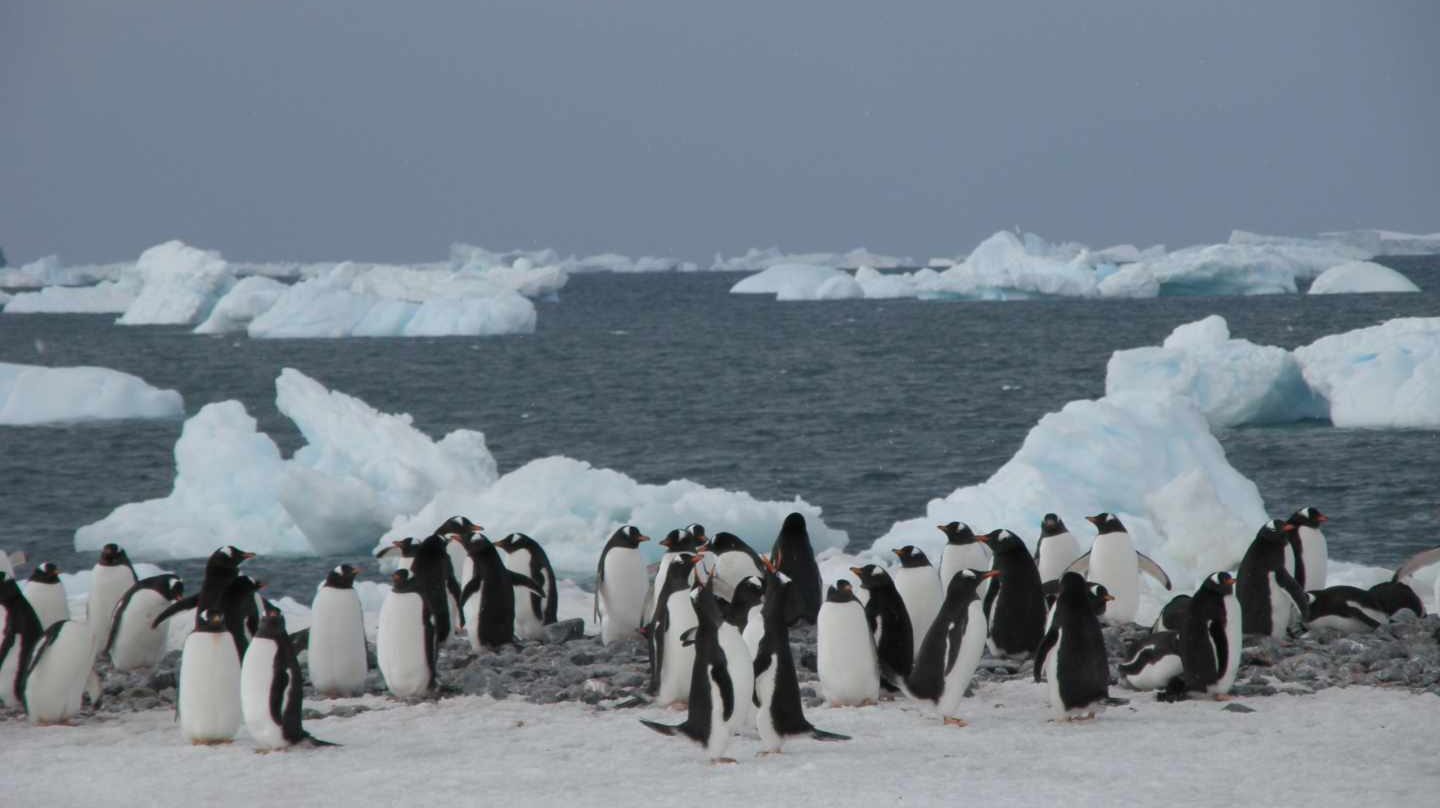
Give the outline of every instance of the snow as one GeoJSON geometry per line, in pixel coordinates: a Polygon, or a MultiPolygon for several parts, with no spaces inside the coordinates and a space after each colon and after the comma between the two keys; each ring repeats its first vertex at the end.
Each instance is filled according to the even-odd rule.
{"type": "Polygon", "coordinates": [[[219,299],[234,283],[234,277],[218,253],[194,248],[177,241],[171,241],[149,248],[141,255],[135,267],[143,283],[139,295],[116,322],[122,325],[190,325],[204,318],[219,299]]]}
{"type": "Polygon", "coordinates": [[[877,254],[861,247],[842,253],[786,253],[775,247],[761,249],[752,247],[740,256],[727,257],[717,253],[711,267],[715,271],[762,271],[774,266],[789,264],[803,264],[836,268],[853,268],[866,267],[886,269],[917,265],[910,257],[900,257],[877,254]]]}
{"type": "Polygon", "coordinates": [[[143,418],[178,418],[184,415],[183,397],[176,391],[156,389],[137,376],[107,368],[81,366],[67,367],[48,367],[0,362],[0,425],[15,426],[143,418]]]}
{"type": "Polygon", "coordinates": [[[1294,351],[1308,385],[1328,401],[1330,418],[1336,427],[1402,428],[1440,428],[1440,318],[1399,318],[1374,326],[1325,337],[1294,351]]]}
{"type": "Polygon", "coordinates": [[[733,285],[729,291],[733,294],[774,294],[779,301],[811,300],[829,300],[864,297],[864,291],[850,274],[830,267],[806,264],[787,263],[772,266],[733,285]]]}
{"type": "Polygon", "coordinates": [[[1367,261],[1353,261],[1331,267],[1317,277],[1308,290],[1308,294],[1407,292],[1419,292],[1420,288],[1401,273],[1382,265],[1367,261]]]}
{"type": "Polygon", "coordinates": [[[245,330],[251,321],[271,308],[288,287],[279,281],[263,276],[254,276],[241,279],[216,303],[205,320],[194,329],[195,333],[227,333],[245,330]]]}
{"type": "Polygon", "coordinates": [[[1238,715],[1206,700],[1169,705],[1141,697],[1084,725],[1051,725],[1042,687],[1026,681],[983,686],[964,705],[969,728],[941,726],[930,709],[905,701],[864,708],[817,708],[805,711],[813,724],[854,737],[843,743],[790,742],[782,755],[755,758],[758,742],[738,737],[731,747],[736,766],[708,766],[699,747],[685,739],[661,737],[637,723],[640,717],[675,723],[677,714],[653,709],[603,711],[572,703],[544,706],[479,696],[405,705],[377,696],[305,704],[326,713],[337,706],[364,705],[366,713],[306,721],[306,729],[343,747],[257,755],[245,729],[231,746],[195,747],[183,741],[170,710],[152,710],[76,727],[33,727],[18,721],[5,724],[6,770],[0,793],[15,805],[149,804],[160,793],[168,803],[231,805],[399,804],[414,800],[418,782],[434,793],[466,793],[486,782],[537,805],[653,805],[657,772],[666,772],[665,798],[677,804],[707,804],[723,793],[725,803],[764,805],[796,793],[815,804],[890,804],[900,795],[908,805],[953,805],[958,788],[975,804],[1096,806],[1214,804],[1218,787],[1235,794],[1284,795],[1284,802],[1297,805],[1426,804],[1439,784],[1426,742],[1434,716],[1434,697],[1363,687],[1244,700],[1255,713],[1238,715]],[[55,772],[125,772],[124,776],[71,777],[57,790],[55,772]],[[1304,743],[1305,738],[1345,738],[1344,743],[1304,743]],[[457,739],[483,740],[483,754],[457,739]],[[978,749],[1024,751],[986,755],[978,749]]]}

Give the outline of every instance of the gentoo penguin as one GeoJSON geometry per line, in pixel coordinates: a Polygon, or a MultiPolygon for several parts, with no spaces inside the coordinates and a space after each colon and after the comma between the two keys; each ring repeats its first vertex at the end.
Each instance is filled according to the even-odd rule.
{"type": "Polygon", "coordinates": [[[238,658],[243,659],[250,639],[258,629],[259,620],[262,613],[264,600],[260,592],[267,584],[248,575],[241,574],[236,576],[227,588],[221,606],[227,628],[236,646],[238,658]]]}
{"type": "Polygon", "coordinates": [[[1167,574],[1155,562],[1136,550],[1126,529],[1117,516],[1109,512],[1087,517],[1099,531],[1090,551],[1074,561],[1068,569],[1080,572],[1089,580],[1104,584],[1115,599],[1107,608],[1106,621],[1119,624],[1133,622],[1138,608],[1139,574],[1142,570],[1164,585],[1167,590],[1173,588],[1167,574]]]}
{"type": "Polygon", "coordinates": [[[417,544],[410,568],[411,575],[425,598],[435,621],[437,645],[443,645],[451,635],[452,617],[457,617],[461,628],[465,625],[463,610],[458,608],[461,598],[461,590],[446,548],[447,540],[438,534],[432,534],[417,544]]]}
{"type": "MultiPolygon", "coordinates": [[[[666,549],[659,562],[649,590],[646,594],[646,607],[642,618],[645,625],[652,623],[660,598],[660,591],[667,578],[668,567],[683,555],[692,556],[701,552],[705,547],[705,538],[692,533],[687,529],[676,529],[669,532],[658,544],[666,549]]],[[[694,566],[688,563],[684,567],[693,574],[694,566]]]]}
{"type": "Polygon", "coordinates": [[[516,588],[523,586],[530,592],[541,592],[539,584],[528,577],[507,567],[495,545],[482,534],[469,538],[457,536],[451,540],[465,545],[473,570],[473,575],[460,595],[461,614],[467,614],[466,637],[474,651],[493,650],[516,641],[516,588]],[[472,598],[476,601],[474,606],[469,605],[472,598]]]}
{"type": "MultiPolygon", "coordinates": [[[[1108,604],[1114,600],[1104,585],[1096,582],[1090,582],[1086,588],[1097,616],[1103,618],[1108,609],[1108,604]]],[[[1046,625],[1048,630],[1049,617],[1057,600],[1061,589],[1059,579],[1046,581],[1042,585],[1042,590],[1045,600],[1047,612],[1047,621],[1046,625]]]]}
{"type": "Polygon", "coordinates": [[[711,761],[733,763],[733,759],[723,757],[733,733],[736,698],[726,654],[719,641],[719,628],[723,621],[713,591],[713,577],[686,594],[691,601],[691,609],[697,616],[697,625],[686,632],[685,642],[693,649],[694,662],[689,672],[687,718],[680,725],[669,725],[642,719],[644,725],[664,735],[683,735],[703,745],[711,761]]]}
{"type": "Polygon", "coordinates": [[[413,537],[406,537],[399,540],[395,540],[389,545],[376,552],[375,557],[383,564],[389,563],[391,570],[405,569],[409,571],[419,544],[413,537]]]}
{"type": "Polygon", "coordinates": [[[103,653],[117,670],[126,671],[153,667],[159,664],[166,651],[167,628],[152,625],[154,620],[167,606],[183,598],[183,584],[180,578],[172,574],[164,573],[137,581],[124,593],[114,610],[110,631],[103,647],[103,653]]]}
{"type": "Polygon", "coordinates": [[[59,577],[60,569],[55,563],[46,561],[35,567],[24,587],[25,597],[29,600],[42,624],[46,629],[55,623],[70,618],[67,596],[64,585],[59,577]]]}
{"type": "Polygon", "coordinates": [[[990,631],[989,647],[993,655],[1019,657],[1032,654],[1045,633],[1047,611],[1038,570],[1033,557],[1018,536],[1007,530],[997,529],[981,537],[993,551],[994,568],[1001,573],[992,583],[984,603],[990,631]]]}
{"type": "Polygon", "coordinates": [[[735,534],[721,531],[715,535],[708,549],[715,557],[715,594],[723,600],[728,601],[732,598],[735,585],[744,578],[754,576],[758,581],[763,575],[763,568],[758,553],[735,534]]]}
{"type": "Polygon", "coordinates": [[[934,702],[945,724],[962,727],[967,723],[958,717],[958,708],[986,646],[987,622],[978,590],[982,581],[1000,575],[999,571],[963,570],[951,579],[939,614],[927,633],[912,672],[906,682],[908,695],[934,702]]]}
{"type": "Polygon", "coordinates": [[[456,543],[452,541],[454,537],[468,538],[482,533],[484,528],[464,516],[456,515],[448,519],[433,532],[446,540],[446,548],[452,571],[462,589],[469,580],[473,572],[470,566],[470,561],[463,542],[456,543]]]}
{"type": "Polygon", "coordinates": [[[1036,682],[1047,679],[1050,702],[1058,720],[1092,719],[1108,698],[1108,666],[1102,629],[1093,607],[1085,578],[1078,573],[1068,571],[1061,579],[1061,590],[1049,628],[1035,653],[1033,675],[1036,682]]]}
{"type": "Polygon", "coordinates": [[[199,592],[173,602],[152,619],[152,627],[157,627],[171,616],[190,609],[195,610],[195,627],[199,627],[202,621],[201,612],[223,614],[228,589],[239,574],[239,565],[245,561],[254,558],[255,554],[228,545],[215,550],[207,561],[204,577],[199,592]]]}
{"type": "Polygon", "coordinates": [[[1169,689],[1177,678],[1182,676],[1184,670],[1179,632],[1172,630],[1151,631],[1149,636],[1131,645],[1127,658],[1118,665],[1121,682],[1135,690],[1145,691],[1169,689]]]}
{"type": "Polygon", "coordinates": [[[82,621],[62,620],[52,624],[47,628],[24,676],[20,688],[27,714],[33,724],[53,724],[66,722],[80,712],[87,690],[93,702],[99,702],[100,690],[94,672],[95,647],[90,628],[82,621]]]}
{"type": "Polygon", "coordinates": [[[941,556],[939,583],[942,595],[947,591],[949,582],[954,575],[965,569],[978,569],[983,570],[991,568],[991,553],[985,544],[977,540],[976,535],[968,525],[962,522],[953,521],[936,527],[946,536],[947,542],[941,556]]]}
{"type": "Polygon", "coordinates": [[[803,598],[790,596],[789,589],[796,585],[777,565],[767,567],[762,615],[765,629],[754,661],[756,722],[764,754],[780,752],[786,736],[807,735],[819,741],[850,740],[847,736],[820,730],[811,725],[804,715],[789,636],[789,626],[798,619],[798,613],[807,608],[803,598]]]}
{"type": "Polygon", "coordinates": [[[116,605],[137,580],[137,576],[125,551],[116,544],[108,542],[101,550],[99,559],[92,571],[91,585],[87,602],[86,621],[93,631],[98,651],[108,639],[116,605]]]}
{"type": "Polygon", "coordinates": [[[1043,582],[1058,580],[1066,570],[1081,554],[1076,538],[1071,534],[1062,520],[1055,513],[1046,513],[1042,520],[1040,536],[1035,547],[1035,559],[1043,582]]]}
{"type": "Polygon", "coordinates": [[[868,624],[876,645],[883,686],[888,690],[898,690],[898,685],[906,680],[914,669],[914,634],[909,615],[890,575],[878,565],[871,564],[860,567],[852,567],[851,572],[856,575],[861,587],[869,593],[865,609],[868,624]]]}
{"type": "Polygon", "coordinates": [[[502,553],[502,559],[508,568],[526,577],[539,585],[541,592],[537,593],[525,586],[525,591],[516,591],[515,635],[522,639],[537,639],[544,636],[544,626],[557,622],[558,599],[556,577],[547,555],[539,543],[524,533],[511,533],[495,545],[502,553]]]}
{"type": "Polygon", "coordinates": [[[877,703],[879,697],[879,674],[878,659],[873,636],[869,629],[864,607],[856,597],[849,581],[841,580],[830,586],[817,618],[817,669],[821,693],[831,706],[860,706],[877,703]]]}
{"type": "Polygon", "coordinates": [[[737,627],[741,634],[748,652],[748,656],[752,663],[764,631],[763,614],[763,585],[761,577],[748,576],[737,583],[725,613],[727,621],[737,627]]]}
{"type": "MultiPolygon", "coordinates": [[[[722,605],[722,621],[718,634],[721,647],[724,651],[736,701],[731,723],[736,730],[753,730],[755,723],[753,698],[754,692],[754,652],[746,638],[746,632],[752,619],[757,624],[764,623],[758,612],[762,607],[763,589],[759,579],[748,575],[736,584],[729,602],[722,605]]],[[[762,631],[755,634],[756,648],[762,631]]]]}
{"type": "Polygon", "coordinates": [[[893,551],[899,559],[901,565],[893,571],[892,576],[895,585],[906,607],[912,627],[913,654],[918,654],[921,643],[940,608],[945,594],[935,570],[923,552],[913,546],[907,545],[893,551]]]}
{"type": "Polygon", "coordinates": [[[240,698],[240,660],[222,612],[205,610],[198,617],[199,623],[187,638],[183,648],[179,673],[177,708],[183,736],[193,744],[210,744],[227,743],[232,740],[242,721],[240,698]]]}
{"type": "Polygon", "coordinates": [[[780,571],[789,577],[791,585],[798,596],[801,608],[797,618],[813,624],[817,617],[823,594],[821,578],[804,517],[798,513],[791,513],[785,519],[773,545],[770,557],[780,571]]]}
{"type": "Polygon", "coordinates": [[[1309,626],[1331,628],[1350,633],[1371,631],[1389,622],[1389,616],[1378,599],[1368,590],[1350,586],[1338,585],[1319,590],[1313,590],[1306,593],[1309,626]]]}
{"type": "Polygon", "coordinates": [[[596,621],[600,623],[602,643],[606,645],[623,640],[638,638],[644,612],[647,586],[646,565],[639,548],[640,543],[650,540],[632,525],[623,525],[612,534],[601,553],[597,566],[594,613],[596,621]]]}
{"type": "Polygon", "coordinates": [[[360,569],[348,563],[332,568],[313,599],[307,656],[311,683],[322,698],[363,694],[368,665],[362,606],[353,585],[360,569]]]}
{"type": "Polygon", "coordinates": [[[1294,527],[1292,542],[1287,549],[1287,570],[1291,572],[1304,591],[1325,589],[1328,573],[1328,548],[1326,539],[1320,526],[1328,521],[1328,517],[1315,508],[1309,506],[1297,510],[1286,522],[1294,527]],[[1301,553],[1301,563],[1297,565],[1294,560],[1294,547],[1298,543],[1301,553]]]}
{"type": "Polygon", "coordinates": [[[1181,654],[1186,689],[1195,692],[1203,692],[1222,700],[1227,698],[1238,672],[1242,643],[1240,606],[1234,592],[1236,581],[1227,571],[1209,575],[1194,595],[1180,635],[1181,654]]]}
{"type": "MultiPolygon", "coordinates": [[[[1418,618],[1426,615],[1424,604],[1419,595],[1412,585],[1413,576],[1422,569],[1440,561],[1440,547],[1418,552],[1399,566],[1390,581],[1377,584],[1369,589],[1376,601],[1387,614],[1392,617],[1398,612],[1404,609],[1410,609],[1418,618]]],[[[1436,603],[1440,605],[1440,577],[1436,577],[1436,603]]]]}
{"type": "Polygon", "coordinates": [[[1285,549],[1295,528],[1279,520],[1272,520],[1262,526],[1242,559],[1238,572],[1237,597],[1243,613],[1243,632],[1247,635],[1265,635],[1283,639],[1290,624],[1296,620],[1304,622],[1306,598],[1298,583],[1285,568],[1285,549]]]}
{"type": "Polygon", "coordinates": [[[1152,631],[1168,631],[1179,632],[1183,626],[1191,604],[1192,596],[1188,594],[1179,594],[1174,597],[1163,606],[1160,613],[1152,627],[1152,631]]]}
{"type": "Polygon", "coordinates": [[[695,627],[698,619],[689,596],[691,568],[697,557],[689,554],[683,554],[665,568],[666,578],[661,582],[659,602],[648,630],[651,662],[650,692],[654,694],[656,705],[666,706],[683,701],[687,696],[695,654],[694,648],[683,644],[682,638],[685,632],[695,627]]]}
{"type": "Polygon", "coordinates": [[[12,709],[23,705],[20,686],[23,682],[23,677],[44,634],[39,618],[14,579],[8,576],[0,576],[0,613],[4,617],[3,632],[0,636],[0,704],[12,709]]]}
{"type": "Polygon", "coordinates": [[[376,646],[377,664],[388,688],[394,697],[407,699],[424,695],[434,687],[436,679],[436,662],[438,650],[434,618],[420,585],[407,569],[393,572],[391,590],[382,603],[378,619],[376,646]]]}
{"type": "Polygon", "coordinates": [[[280,612],[272,610],[262,616],[258,629],[246,652],[240,671],[240,692],[242,713],[245,725],[260,751],[282,749],[303,742],[318,746],[330,746],[334,744],[316,739],[303,729],[301,722],[303,683],[302,673],[280,612]]]}

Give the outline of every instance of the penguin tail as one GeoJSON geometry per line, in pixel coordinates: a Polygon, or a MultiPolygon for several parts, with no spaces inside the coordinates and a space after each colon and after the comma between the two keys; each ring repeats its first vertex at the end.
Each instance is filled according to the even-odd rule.
{"type": "Polygon", "coordinates": [[[331,747],[338,748],[343,745],[337,743],[321,740],[306,732],[303,735],[302,742],[310,746],[318,748],[323,747],[331,747]]]}
{"type": "Polygon", "coordinates": [[[851,736],[826,731],[816,728],[812,728],[811,732],[811,736],[815,741],[829,742],[846,741],[851,740],[851,736]]]}
{"type": "Polygon", "coordinates": [[[644,719],[639,719],[642,724],[651,729],[663,735],[670,736],[676,735],[679,730],[679,726],[665,724],[644,719]]]}

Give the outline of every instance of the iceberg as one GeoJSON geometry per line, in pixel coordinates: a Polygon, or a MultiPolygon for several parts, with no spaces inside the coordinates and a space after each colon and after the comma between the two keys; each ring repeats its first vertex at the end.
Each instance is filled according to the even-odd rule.
{"type": "Polygon", "coordinates": [[[251,276],[239,280],[214,306],[205,320],[194,329],[195,333],[216,334],[244,331],[254,319],[270,309],[289,287],[285,284],[266,276],[251,276]]]}
{"type": "Polygon", "coordinates": [[[1374,229],[1323,232],[1312,238],[1266,235],[1237,230],[1232,232],[1229,242],[1237,244],[1269,244],[1343,251],[1353,260],[1361,260],[1379,256],[1394,255],[1419,255],[1440,253],[1440,233],[1421,235],[1374,229]]]}
{"type": "Polygon", "coordinates": [[[865,297],[864,289],[849,273],[830,267],[805,264],[779,264],[747,277],[734,284],[729,291],[733,294],[774,294],[777,300],[784,301],[813,300],[830,300],[865,297]]]}
{"type": "Polygon", "coordinates": [[[119,314],[125,312],[133,303],[139,293],[141,285],[138,278],[129,276],[116,281],[104,281],[92,286],[47,286],[36,291],[16,293],[4,307],[4,314],[65,313],[119,314]]]}
{"type": "Polygon", "coordinates": [[[917,265],[912,258],[876,254],[862,247],[842,253],[786,253],[775,247],[761,249],[752,247],[740,256],[727,257],[717,253],[710,269],[716,271],[738,271],[753,272],[762,271],[778,265],[801,264],[839,268],[856,268],[865,267],[888,269],[917,265]]]}
{"type": "Polygon", "coordinates": [[[142,282],[139,294],[116,322],[121,325],[191,325],[204,318],[220,298],[236,281],[219,253],[194,248],[177,241],[171,241],[148,249],[139,258],[136,268],[142,282]]]}
{"type": "Polygon", "coordinates": [[[16,426],[128,419],[163,419],[184,417],[184,406],[181,394],[173,390],[157,389],[136,376],[107,368],[81,366],[69,367],[51,367],[6,363],[0,363],[0,425],[16,426]]]}
{"type": "Polygon", "coordinates": [[[13,288],[39,288],[53,286],[81,286],[92,285],[105,281],[119,280],[133,265],[125,263],[98,265],[63,266],[57,255],[49,255],[18,267],[0,268],[0,287],[13,288]]]}
{"type": "Polygon", "coordinates": [[[1382,265],[1367,261],[1353,261],[1331,267],[1316,277],[1307,294],[1368,293],[1396,293],[1419,292],[1420,288],[1401,273],[1382,265]]]}
{"type": "Polygon", "coordinates": [[[696,272],[700,268],[693,262],[665,257],[644,256],[636,258],[610,253],[582,257],[574,265],[572,272],[587,272],[604,271],[627,274],[661,272],[696,272]]]}
{"type": "Polygon", "coordinates": [[[1400,318],[1375,326],[1324,337],[1294,351],[1307,384],[1328,402],[1330,419],[1338,427],[1401,428],[1440,428],[1440,318],[1400,318]]]}

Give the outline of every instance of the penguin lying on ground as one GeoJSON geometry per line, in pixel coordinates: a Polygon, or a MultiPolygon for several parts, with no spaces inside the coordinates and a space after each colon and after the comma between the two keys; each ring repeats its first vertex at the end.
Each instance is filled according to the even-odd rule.
{"type": "Polygon", "coordinates": [[[693,649],[694,662],[691,667],[686,720],[677,726],[641,719],[642,724],[664,735],[683,735],[703,745],[712,763],[735,763],[734,759],[724,757],[734,729],[733,721],[736,697],[725,652],[721,647],[718,636],[722,618],[713,591],[713,578],[687,593],[698,621],[696,626],[685,631],[682,641],[693,649]]]}
{"type": "Polygon", "coordinates": [[[789,589],[794,585],[786,574],[779,571],[781,558],[774,565],[767,565],[763,614],[765,629],[755,660],[755,690],[754,703],[757,708],[757,727],[764,750],[762,754],[779,753],[787,736],[808,735],[818,741],[849,741],[849,736],[818,730],[804,716],[789,636],[789,626],[808,606],[803,597],[791,598],[789,589]]]}
{"type": "Polygon", "coordinates": [[[1389,617],[1379,600],[1371,591],[1352,586],[1339,585],[1306,592],[1306,607],[1310,626],[1331,628],[1350,633],[1371,631],[1389,622],[1389,617]]]}
{"type": "Polygon", "coordinates": [[[279,611],[270,610],[261,618],[257,631],[247,650],[240,671],[240,691],[242,712],[245,724],[259,751],[268,751],[305,743],[315,746],[332,746],[336,745],[315,738],[303,729],[301,722],[302,712],[303,680],[300,667],[279,611]]]}
{"type": "Polygon", "coordinates": [[[1188,594],[1180,594],[1175,596],[1163,606],[1160,613],[1152,627],[1152,632],[1167,631],[1179,632],[1183,626],[1193,597],[1188,594]]]}
{"type": "Polygon", "coordinates": [[[1170,630],[1154,631],[1147,637],[1130,645],[1127,658],[1118,665],[1121,682],[1136,691],[1166,690],[1184,671],[1179,631],[1170,630]]]}
{"type": "MultiPolygon", "coordinates": [[[[1412,585],[1413,576],[1421,570],[1440,561],[1440,546],[1414,554],[1398,567],[1390,581],[1379,583],[1369,589],[1383,610],[1391,617],[1403,609],[1409,609],[1418,617],[1424,617],[1426,613],[1423,602],[1412,585]]],[[[1437,606],[1440,606],[1440,577],[1436,577],[1435,585],[1437,606]]]]}

